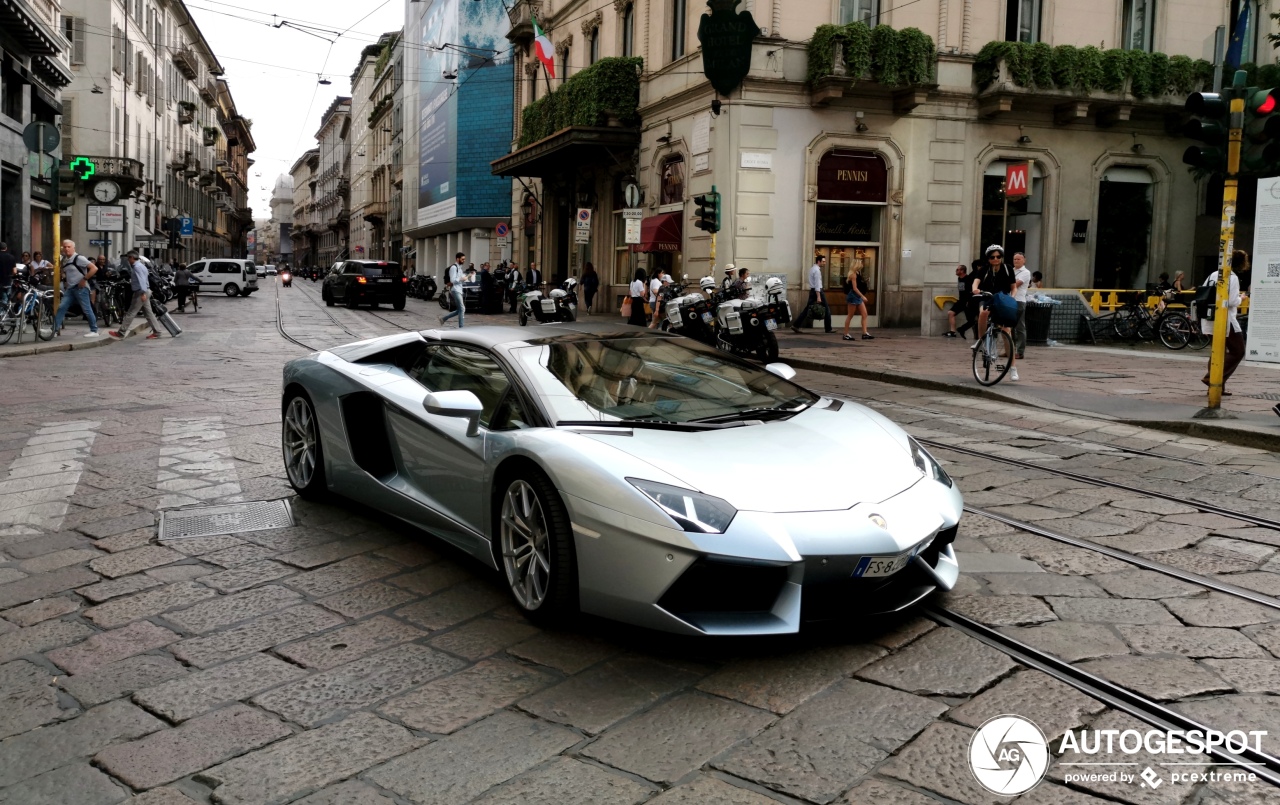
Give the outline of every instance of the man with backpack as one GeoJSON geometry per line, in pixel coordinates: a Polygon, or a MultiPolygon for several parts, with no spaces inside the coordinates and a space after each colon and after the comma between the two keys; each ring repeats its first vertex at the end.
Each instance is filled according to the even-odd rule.
{"type": "Polygon", "coordinates": [[[96,317],[90,299],[89,280],[96,273],[97,267],[85,257],[76,253],[75,244],[72,240],[64,240],[62,244],[62,255],[61,275],[63,286],[63,296],[53,322],[53,332],[55,336],[60,334],[65,317],[73,301],[78,303],[89,324],[90,330],[84,337],[95,338],[99,336],[96,317]]]}
{"type": "MultiPolygon", "coordinates": [[[[1228,291],[1225,311],[1228,318],[1225,358],[1222,381],[1223,385],[1222,396],[1232,396],[1225,388],[1227,382],[1245,356],[1245,343],[1243,331],[1237,317],[1239,307],[1248,294],[1241,292],[1238,273],[1249,269],[1248,254],[1242,250],[1235,250],[1231,257],[1231,271],[1228,281],[1228,291]]],[[[1197,296],[1196,305],[1202,333],[1212,338],[1215,317],[1224,311],[1217,308],[1216,286],[1219,278],[1219,271],[1215,270],[1204,282],[1197,296]],[[1208,294],[1204,289],[1212,289],[1208,294]]],[[[1210,386],[1210,368],[1202,379],[1203,385],[1210,386]]]]}

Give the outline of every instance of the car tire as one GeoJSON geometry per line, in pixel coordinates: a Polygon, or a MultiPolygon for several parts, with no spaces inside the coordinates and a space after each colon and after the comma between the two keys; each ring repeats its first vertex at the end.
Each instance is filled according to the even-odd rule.
{"type": "Polygon", "coordinates": [[[232,298],[239,295],[239,289],[237,285],[233,283],[227,283],[222,290],[227,297],[232,298]]]}
{"type": "Polygon", "coordinates": [[[520,326],[527,326],[528,322],[528,314],[526,309],[522,305],[519,311],[519,322],[520,326]]]}
{"type": "Polygon", "coordinates": [[[326,494],[326,478],[322,444],[315,409],[309,397],[303,391],[294,391],[286,398],[282,423],[282,437],[281,445],[287,477],[291,486],[304,499],[317,500],[326,494]]]}
{"type": "Polygon", "coordinates": [[[393,309],[397,311],[401,311],[405,309],[406,305],[406,299],[400,299],[393,302],[393,309]]]}
{"type": "Polygon", "coordinates": [[[355,294],[349,292],[344,295],[344,302],[347,308],[352,309],[356,309],[359,303],[358,298],[355,294]]]}
{"type": "Polygon", "coordinates": [[[531,468],[507,477],[500,485],[501,495],[495,502],[497,560],[509,591],[522,613],[536,623],[547,625],[564,623],[578,613],[579,591],[575,549],[567,511],[553,483],[543,472],[531,468]]]}
{"type": "Polygon", "coordinates": [[[324,301],[328,307],[333,307],[335,303],[330,294],[326,291],[322,290],[322,297],[324,301]]]}
{"type": "Polygon", "coordinates": [[[778,342],[774,333],[769,331],[765,331],[762,342],[758,349],[757,356],[761,362],[767,364],[777,361],[779,354],[779,347],[778,342]]]}

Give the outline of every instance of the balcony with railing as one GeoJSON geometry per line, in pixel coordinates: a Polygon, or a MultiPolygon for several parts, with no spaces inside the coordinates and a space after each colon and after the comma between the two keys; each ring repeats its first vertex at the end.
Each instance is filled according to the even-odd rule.
{"type": "Polygon", "coordinates": [[[925,101],[929,90],[934,87],[937,50],[931,37],[916,28],[895,29],[887,25],[869,26],[861,21],[842,25],[820,25],[807,44],[808,67],[806,80],[810,88],[810,104],[823,107],[844,98],[846,104],[855,104],[868,96],[892,98],[895,112],[904,114],[925,101]]]}
{"type": "Polygon", "coordinates": [[[109,179],[116,182],[121,188],[123,195],[131,195],[145,186],[146,179],[145,174],[145,166],[138,160],[126,157],[104,156],[88,156],[86,157],[94,166],[93,179],[109,179]]]}
{"type": "Polygon", "coordinates": [[[175,67],[184,77],[190,80],[195,80],[199,72],[198,62],[195,55],[188,48],[179,48],[174,50],[171,57],[175,67]]]}

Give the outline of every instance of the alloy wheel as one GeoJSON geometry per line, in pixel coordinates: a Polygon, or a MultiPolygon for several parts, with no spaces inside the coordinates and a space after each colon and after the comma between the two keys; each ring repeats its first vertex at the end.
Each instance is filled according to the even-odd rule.
{"type": "Polygon", "coordinates": [[[521,607],[527,610],[536,610],[545,602],[550,580],[550,535],[542,504],[534,488],[524,480],[516,480],[507,489],[501,509],[501,545],[504,568],[509,586],[521,607]]]}
{"type": "Polygon", "coordinates": [[[314,413],[308,401],[302,395],[291,399],[284,420],[283,445],[284,458],[287,472],[291,481],[296,488],[301,489],[308,487],[312,481],[316,471],[318,437],[314,413]]]}

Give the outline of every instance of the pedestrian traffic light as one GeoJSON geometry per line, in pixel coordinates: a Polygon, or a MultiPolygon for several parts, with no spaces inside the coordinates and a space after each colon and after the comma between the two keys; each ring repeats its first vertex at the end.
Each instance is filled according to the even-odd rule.
{"type": "Polygon", "coordinates": [[[719,209],[720,195],[713,190],[713,192],[695,197],[694,201],[696,206],[696,216],[695,227],[714,234],[720,230],[720,213],[719,209]]]}
{"type": "Polygon", "coordinates": [[[1226,144],[1228,136],[1229,101],[1218,93],[1193,93],[1186,99],[1185,110],[1198,119],[1190,120],[1183,129],[1183,135],[1207,144],[1203,146],[1189,146],[1184,153],[1182,162],[1207,173],[1225,173],[1227,166],[1226,144]]]}
{"type": "Polygon", "coordinates": [[[1256,176],[1273,176],[1280,173],[1280,89],[1267,89],[1247,88],[1245,98],[1245,122],[1242,135],[1241,171],[1256,176]]]}
{"type": "Polygon", "coordinates": [[[76,189],[78,182],[76,175],[70,168],[59,167],[56,172],[57,196],[57,205],[60,210],[70,209],[74,206],[76,197],[76,189]]]}

